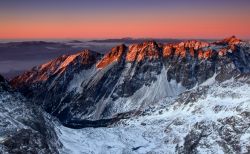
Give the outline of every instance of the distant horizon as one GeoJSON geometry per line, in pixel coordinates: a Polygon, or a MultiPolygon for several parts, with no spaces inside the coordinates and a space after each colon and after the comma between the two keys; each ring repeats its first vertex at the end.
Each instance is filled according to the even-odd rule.
{"type": "MultiPolygon", "coordinates": [[[[202,38],[196,37],[192,38],[184,37],[183,38],[179,37],[173,38],[175,37],[164,37],[160,38],[156,37],[122,37],[100,38],[6,38],[0,38],[0,41],[49,41],[47,40],[55,41],[59,40],[70,41],[76,40],[83,41],[102,40],[115,39],[148,39],[167,39],[172,40],[170,39],[177,40],[219,40],[227,38],[236,35],[229,35],[229,36],[213,38],[202,38]]],[[[250,40],[250,37],[243,38],[236,36],[238,38],[244,40],[250,40]]]]}

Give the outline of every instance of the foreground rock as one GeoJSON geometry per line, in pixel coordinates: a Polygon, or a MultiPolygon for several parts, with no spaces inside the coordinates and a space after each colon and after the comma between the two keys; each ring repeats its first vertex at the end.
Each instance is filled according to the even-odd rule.
{"type": "Polygon", "coordinates": [[[37,107],[36,107],[26,100],[22,95],[17,92],[13,91],[4,78],[0,75],[0,153],[8,153],[12,154],[17,153],[23,154],[32,153],[51,154],[57,153],[60,146],[60,142],[59,142],[51,122],[49,122],[49,116],[45,114],[37,107]]]}

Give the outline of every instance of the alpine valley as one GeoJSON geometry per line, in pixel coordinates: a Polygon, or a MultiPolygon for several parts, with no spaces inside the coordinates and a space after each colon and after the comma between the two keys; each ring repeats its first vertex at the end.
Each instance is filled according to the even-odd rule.
{"type": "Polygon", "coordinates": [[[36,67],[8,81],[0,76],[0,153],[27,153],[52,154],[57,153],[68,154],[111,153],[122,154],[145,153],[152,154],[157,153],[168,154],[173,153],[188,154],[205,153],[250,154],[250,44],[233,36],[216,42],[191,40],[180,42],[166,43],[151,41],[128,45],[122,44],[115,47],[103,55],[98,52],[85,49],[75,54],[69,55],[63,55],[45,64],[36,67]]]}

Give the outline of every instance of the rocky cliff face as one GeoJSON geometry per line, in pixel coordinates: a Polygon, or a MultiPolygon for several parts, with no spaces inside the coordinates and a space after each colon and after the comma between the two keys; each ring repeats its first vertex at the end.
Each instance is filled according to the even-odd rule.
{"type": "Polygon", "coordinates": [[[58,148],[60,147],[60,143],[55,132],[51,122],[49,122],[49,116],[47,116],[37,107],[36,107],[26,100],[20,93],[16,92],[9,86],[7,81],[0,75],[0,153],[58,153],[58,148]]]}
{"type": "Polygon", "coordinates": [[[88,56],[75,57],[86,54],[81,53],[69,56],[63,56],[49,63],[36,68],[18,77],[11,81],[12,85],[37,104],[41,106],[48,112],[56,116],[63,122],[78,119],[78,120],[85,119],[95,120],[112,117],[119,113],[144,110],[148,107],[157,103],[164,98],[172,99],[187,89],[191,89],[197,85],[201,84],[211,78],[221,82],[238,75],[250,72],[250,66],[249,62],[250,54],[249,46],[244,42],[233,37],[213,43],[194,41],[188,41],[176,44],[162,44],[151,41],[128,46],[122,45],[115,47],[100,59],[100,55],[89,51],[88,56]]]}

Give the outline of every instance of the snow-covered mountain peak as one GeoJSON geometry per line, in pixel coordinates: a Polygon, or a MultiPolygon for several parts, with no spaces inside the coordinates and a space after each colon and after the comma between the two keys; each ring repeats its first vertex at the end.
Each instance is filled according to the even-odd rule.
{"type": "Polygon", "coordinates": [[[12,84],[14,87],[18,86],[16,82],[20,80],[24,80],[28,83],[35,83],[48,80],[51,76],[58,75],[63,73],[69,69],[76,67],[82,66],[86,68],[90,67],[94,64],[95,64],[101,55],[101,54],[98,53],[93,51],[88,50],[84,50],[72,55],[63,55],[47,63],[34,68],[30,71],[26,72],[21,76],[16,77],[12,80],[12,84]]]}
{"type": "Polygon", "coordinates": [[[93,58],[94,60],[98,54],[88,50],[84,50],[76,54],[67,56],[67,57],[64,61],[64,63],[63,61],[58,69],[64,68],[73,63],[75,63],[79,62],[83,64],[88,64],[93,62],[93,58]]]}
{"type": "Polygon", "coordinates": [[[242,42],[243,42],[243,41],[239,39],[235,36],[231,36],[231,37],[226,38],[221,41],[216,42],[217,44],[228,45],[236,45],[242,42]]]}
{"type": "Polygon", "coordinates": [[[138,62],[148,59],[159,59],[161,57],[162,53],[162,49],[158,46],[161,46],[154,41],[148,41],[140,44],[129,45],[129,51],[127,53],[126,57],[126,61],[131,62],[137,61],[138,62]]]}
{"type": "Polygon", "coordinates": [[[104,68],[110,64],[116,61],[121,61],[121,60],[125,53],[127,48],[124,44],[117,46],[111,49],[111,51],[106,54],[96,65],[96,67],[102,69],[100,68],[104,68]]]}
{"type": "Polygon", "coordinates": [[[144,60],[148,58],[151,59],[158,58],[160,57],[162,53],[161,49],[158,44],[154,41],[148,41],[143,43],[130,45],[129,47],[122,45],[112,48],[112,50],[105,55],[100,62],[97,63],[97,68],[104,68],[110,64],[111,64],[114,62],[124,62],[121,60],[125,60],[127,62],[135,62],[135,61],[139,62],[144,60]]]}
{"type": "Polygon", "coordinates": [[[180,47],[190,48],[194,48],[195,50],[207,47],[210,45],[208,42],[204,42],[195,40],[187,40],[189,41],[182,42],[176,45],[180,47]]]}

